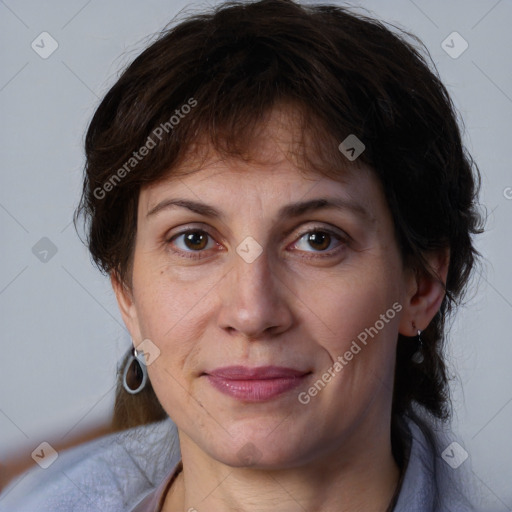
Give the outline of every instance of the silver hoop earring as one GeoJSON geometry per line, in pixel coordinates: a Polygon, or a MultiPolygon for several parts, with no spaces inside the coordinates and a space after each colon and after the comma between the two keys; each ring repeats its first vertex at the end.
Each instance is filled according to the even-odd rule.
{"type": "Polygon", "coordinates": [[[414,363],[419,364],[420,364],[424,361],[423,348],[423,342],[421,338],[421,332],[418,328],[417,332],[417,336],[416,337],[418,345],[416,352],[412,355],[411,359],[414,363]]]}
{"type": "Polygon", "coordinates": [[[140,354],[132,345],[131,355],[126,364],[123,373],[123,388],[130,394],[136,394],[142,391],[146,385],[148,377],[145,363],[140,360],[141,356],[143,359],[144,355],[141,351],[140,354]]]}

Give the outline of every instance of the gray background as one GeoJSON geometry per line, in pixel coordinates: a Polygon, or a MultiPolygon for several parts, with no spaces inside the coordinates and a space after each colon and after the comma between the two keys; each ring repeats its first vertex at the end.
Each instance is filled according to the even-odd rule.
{"type": "MultiPolygon", "coordinates": [[[[116,78],[117,72],[143,48],[148,36],[162,28],[180,9],[197,10],[213,3],[156,0],[144,2],[132,0],[45,2],[0,0],[1,65],[0,69],[1,147],[0,209],[2,258],[0,273],[0,302],[2,349],[0,360],[0,459],[29,452],[47,438],[65,440],[95,424],[107,421],[113,402],[115,365],[130,343],[108,282],[91,264],[86,250],[81,244],[70,221],[79,196],[83,161],[82,147],[84,130],[99,100],[116,78]],[[42,59],[30,45],[44,30],[50,33],[60,46],[48,59],[42,59]],[[53,255],[47,241],[38,242],[46,236],[58,251],[53,255]]],[[[451,332],[449,351],[453,375],[454,437],[470,454],[467,462],[480,484],[486,511],[512,511],[512,380],[509,362],[512,358],[512,272],[511,265],[512,175],[509,162],[512,104],[511,54],[512,50],[512,4],[511,0],[451,1],[372,0],[356,3],[374,12],[376,16],[412,31],[425,42],[465,122],[465,143],[476,160],[483,175],[482,201],[489,212],[487,231],[477,243],[485,258],[484,270],[465,309],[461,310],[451,332]],[[455,30],[468,42],[469,48],[456,59],[448,55],[440,44],[455,30]]]]}

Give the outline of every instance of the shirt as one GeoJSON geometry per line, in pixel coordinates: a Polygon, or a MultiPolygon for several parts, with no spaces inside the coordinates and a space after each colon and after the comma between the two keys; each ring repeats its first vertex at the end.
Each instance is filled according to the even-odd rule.
{"type": "MultiPolygon", "coordinates": [[[[46,469],[36,467],[16,479],[0,495],[0,512],[160,512],[167,490],[182,467],[176,426],[169,418],[160,422],[108,435],[60,453],[57,459],[46,469]]],[[[404,420],[405,462],[402,477],[390,510],[394,512],[471,512],[475,510],[463,495],[463,482],[454,481],[455,471],[439,456],[443,448],[429,433],[412,419],[404,420]]]]}

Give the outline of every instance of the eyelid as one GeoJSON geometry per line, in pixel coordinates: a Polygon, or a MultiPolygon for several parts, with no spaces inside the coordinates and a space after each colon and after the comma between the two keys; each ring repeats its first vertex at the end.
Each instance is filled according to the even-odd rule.
{"type": "Polygon", "coordinates": [[[211,231],[214,231],[212,227],[206,224],[200,223],[192,223],[176,227],[169,231],[164,234],[163,239],[168,242],[180,235],[186,234],[190,232],[201,232],[205,233],[212,238],[216,238],[211,231]],[[179,230],[169,235],[170,231],[174,231],[175,229],[179,230]]]}
{"type": "Polygon", "coordinates": [[[318,224],[314,225],[309,225],[308,227],[298,231],[298,232],[294,237],[296,242],[305,235],[311,232],[324,232],[339,238],[348,242],[352,240],[350,236],[347,232],[336,227],[324,224],[318,224]]]}

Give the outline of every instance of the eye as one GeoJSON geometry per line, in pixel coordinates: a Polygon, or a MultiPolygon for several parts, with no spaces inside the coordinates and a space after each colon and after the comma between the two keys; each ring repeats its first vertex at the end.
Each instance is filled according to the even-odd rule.
{"type": "Polygon", "coordinates": [[[342,235],[326,229],[314,229],[302,234],[298,240],[294,243],[293,247],[301,251],[308,252],[332,253],[337,251],[345,245],[346,240],[342,235]]]}
{"type": "MultiPolygon", "coordinates": [[[[319,257],[325,256],[325,257],[334,255],[345,247],[347,240],[343,235],[324,228],[311,229],[301,234],[299,238],[291,247],[302,252],[312,253],[313,258],[315,253],[320,253],[319,257]]],[[[173,252],[181,256],[191,258],[201,258],[206,256],[205,252],[209,250],[222,247],[209,233],[201,229],[188,229],[170,237],[167,242],[173,252]]]]}
{"type": "Polygon", "coordinates": [[[207,249],[211,249],[217,245],[213,239],[206,231],[196,229],[192,230],[188,230],[177,234],[171,237],[167,242],[178,249],[174,252],[201,252],[207,249]]]}

